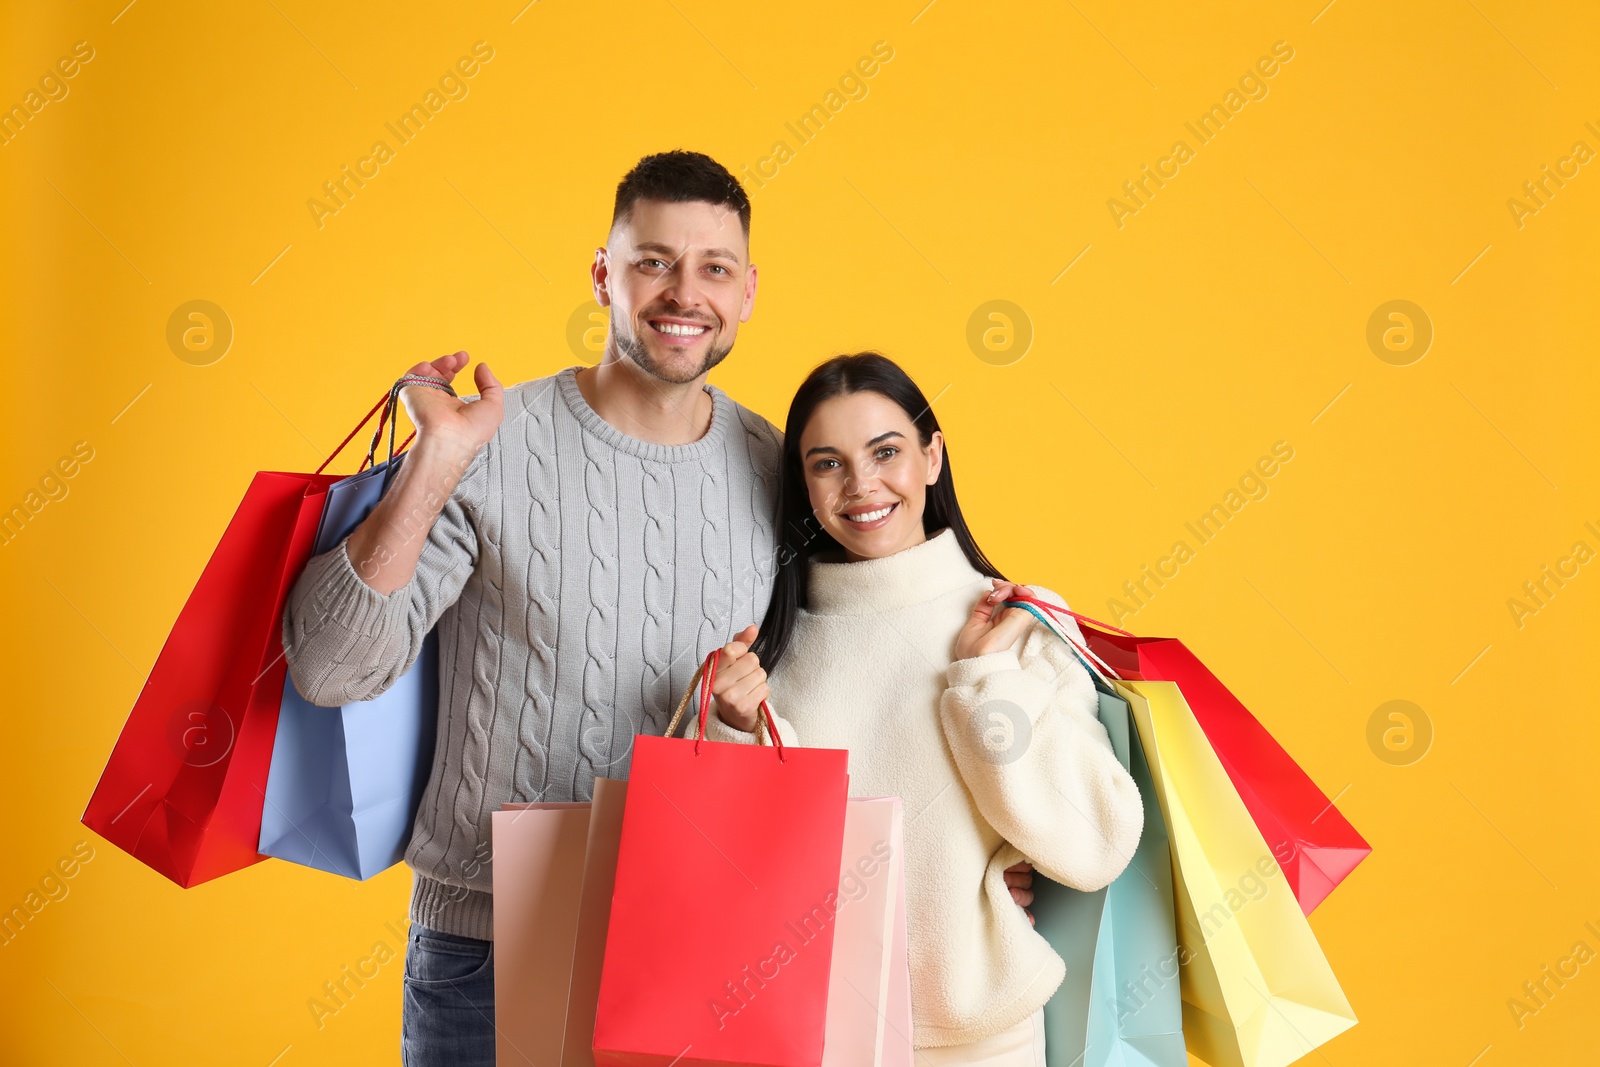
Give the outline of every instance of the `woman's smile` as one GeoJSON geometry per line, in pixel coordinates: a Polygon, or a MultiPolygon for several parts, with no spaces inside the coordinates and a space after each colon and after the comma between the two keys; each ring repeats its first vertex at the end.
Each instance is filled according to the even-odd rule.
{"type": "Polygon", "coordinates": [[[907,411],[891,398],[872,390],[832,396],[817,403],[801,433],[801,474],[814,516],[852,560],[887,557],[926,540],[925,516],[928,488],[936,482],[941,468],[943,439],[938,430],[930,433],[927,441],[907,411]]]}
{"type": "Polygon", "coordinates": [[[888,503],[874,502],[851,507],[840,513],[853,529],[860,531],[869,531],[879,529],[888,523],[890,516],[900,507],[897,502],[888,503]]]}

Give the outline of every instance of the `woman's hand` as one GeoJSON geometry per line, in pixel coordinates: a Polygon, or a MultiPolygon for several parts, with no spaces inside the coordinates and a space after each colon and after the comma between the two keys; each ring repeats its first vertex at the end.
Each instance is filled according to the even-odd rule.
{"type": "Polygon", "coordinates": [[[1013,647],[1024,635],[1033,617],[1027,612],[1017,608],[1000,609],[1001,603],[1018,593],[1026,595],[1026,588],[1000,579],[993,579],[994,590],[980,599],[957,637],[955,651],[955,659],[966,659],[993,653],[1013,647]]]}
{"type": "Polygon", "coordinates": [[[722,649],[712,687],[716,713],[725,724],[741,731],[754,733],[757,727],[759,705],[769,697],[766,672],[749,648],[758,635],[758,627],[752,624],[736,635],[734,640],[722,649]]]}
{"type": "Polygon", "coordinates": [[[1031,888],[1034,870],[1031,862],[1025,860],[1005,869],[1004,875],[1007,887],[1015,903],[1024,908],[1030,923],[1034,925],[1035,921],[1031,912],[1026,911],[1027,906],[1032,903],[1034,896],[1031,888]]]}

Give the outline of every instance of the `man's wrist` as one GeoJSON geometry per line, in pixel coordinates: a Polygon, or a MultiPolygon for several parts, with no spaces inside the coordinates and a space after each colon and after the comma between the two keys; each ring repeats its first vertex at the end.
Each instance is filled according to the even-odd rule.
{"type": "Polygon", "coordinates": [[[450,431],[437,430],[418,431],[417,438],[409,451],[417,453],[417,457],[431,463],[451,467],[460,473],[464,473],[483,446],[475,443],[471,439],[450,431]]]}

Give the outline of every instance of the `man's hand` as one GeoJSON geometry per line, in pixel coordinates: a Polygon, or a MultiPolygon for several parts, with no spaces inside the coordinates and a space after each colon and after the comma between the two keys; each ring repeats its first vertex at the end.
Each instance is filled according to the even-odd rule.
{"type": "Polygon", "coordinates": [[[955,659],[965,659],[985,655],[1011,648],[1024,636],[1032,617],[1028,612],[1018,608],[999,609],[999,605],[1017,593],[1027,594],[1025,587],[993,578],[993,591],[981,597],[958,636],[955,648],[955,659]]]}
{"type": "MultiPolygon", "coordinates": [[[[430,438],[439,441],[447,440],[473,456],[491,439],[501,423],[503,415],[503,387],[485,362],[479,362],[474,375],[480,399],[471,403],[438,389],[415,385],[402,387],[400,399],[417,430],[419,443],[430,438]]],[[[465,350],[432,361],[416,364],[406,373],[436,378],[449,382],[470,362],[465,350]]]]}
{"type": "Polygon", "coordinates": [[[756,732],[759,705],[769,697],[766,671],[760,666],[758,658],[748,650],[758,635],[758,627],[753,624],[744,629],[722,650],[712,688],[716,713],[726,725],[745,732],[756,732]]]}
{"type": "Polygon", "coordinates": [[[1032,912],[1026,911],[1027,906],[1033,902],[1034,895],[1031,889],[1034,869],[1030,861],[1022,861],[1004,870],[1005,881],[1014,902],[1023,907],[1031,925],[1035,922],[1032,912]]]}
{"type": "MultiPolygon", "coordinates": [[[[470,403],[433,387],[412,385],[401,388],[400,398],[417,429],[417,438],[393,483],[370,514],[350,534],[345,551],[362,582],[385,597],[408,584],[415,573],[424,543],[447,501],[481,449],[492,438],[502,419],[504,389],[485,363],[479,363],[475,375],[481,398],[470,403]]],[[[465,351],[413,366],[408,373],[448,381],[469,362],[465,351]]]]}

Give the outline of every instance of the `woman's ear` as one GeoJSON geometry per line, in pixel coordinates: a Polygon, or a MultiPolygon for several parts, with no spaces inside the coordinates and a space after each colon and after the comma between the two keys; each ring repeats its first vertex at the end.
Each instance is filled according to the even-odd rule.
{"type": "Polygon", "coordinates": [[[930,486],[936,483],[942,470],[943,462],[943,442],[942,431],[935,431],[930,439],[927,451],[929,462],[929,472],[925,483],[930,486]]]}

